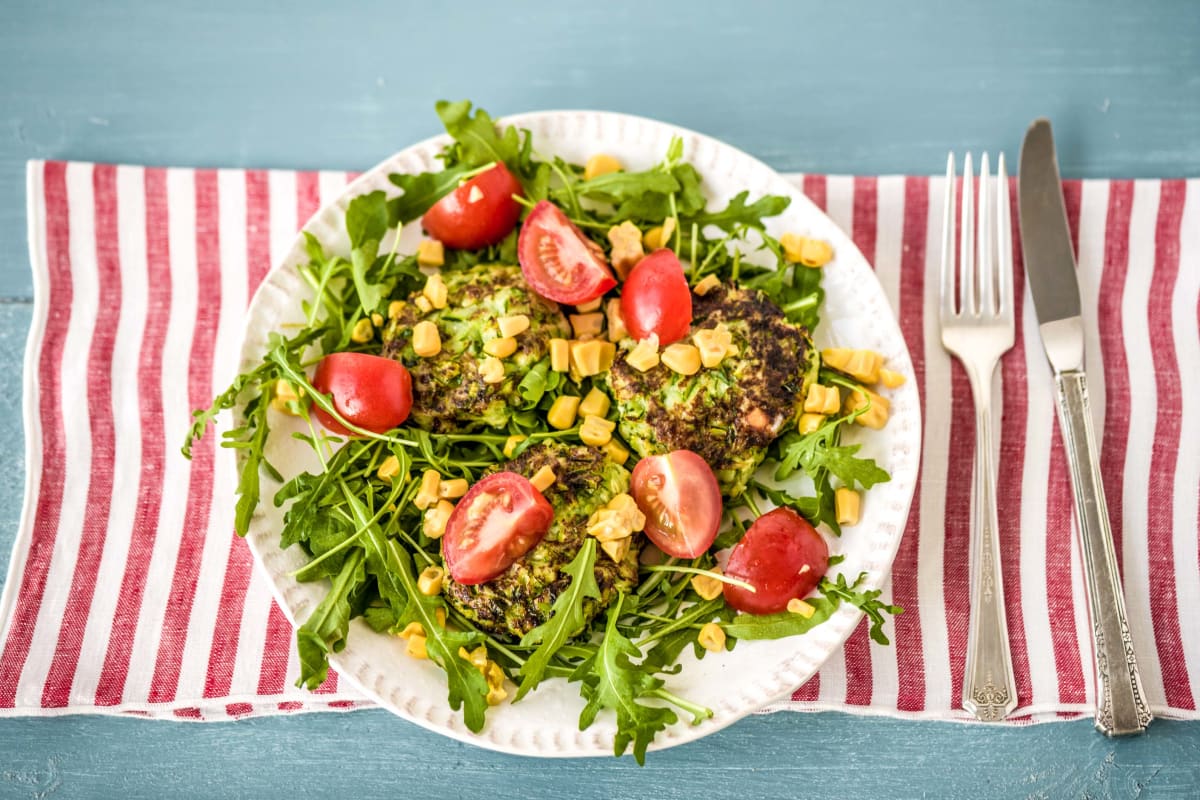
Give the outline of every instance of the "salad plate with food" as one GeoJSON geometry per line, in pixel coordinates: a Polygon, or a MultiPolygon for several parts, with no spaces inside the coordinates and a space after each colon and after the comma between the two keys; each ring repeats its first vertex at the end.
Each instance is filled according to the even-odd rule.
{"type": "Polygon", "coordinates": [[[694,740],[786,696],[814,673],[866,615],[872,639],[886,644],[889,616],[902,611],[880,598],[903,529],[920,459],[920,414],[904,340],[869,265],[844,234],[789,182],[746,154],[702,135],[646,119],[600,112],[544,112],[496,120],[466,101],[436,105],[447,134],[410,147],[360,177],[307,224],[286,259],[270,273],[251,304],[239,375],[208,409],[198,410],[185,450],[216,423],[237,464],[236,529],[248,542],[295,627],[302,685],[317,689],[334,669],[380,705],[444,735],[494,749],[542,757],[634,753],[694,740]]]}

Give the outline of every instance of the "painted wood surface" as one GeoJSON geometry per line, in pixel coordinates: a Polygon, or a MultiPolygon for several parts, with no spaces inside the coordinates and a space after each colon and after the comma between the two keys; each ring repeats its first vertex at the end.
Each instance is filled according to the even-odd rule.
{"type": "MultiPolygon", "coordinates": [[[[1053,118],[1066,176],[1200,176],[1200,14],[1193,3],[765,3],[610,2],[496,3],[314,2],[77,3],[19,0],[3,3],[0,30],[0,369],[10,377],[0,403],[0,553],[8,553],[18,523],[24,472],[19,379],[32,292],[25,247],[23,163],[27,158],[62,158],[151,164],[362,169],[435,130],[434,99],[470,97],[497,114],[575,106],[656,116],[722,138],[785,170],[861,173],[937,173],[948,149],[1016,153],[1025,125],[1038,114],[1053,118]]],[[[527,797],[926,797],[1195,797],[1200,795],[1200,725],[1157,722],[1145,738],[1105,741],[1085,722],[1012,729],[820,715],[781,714],[752,718],[694,745],[652,756],[644,771],[628,760],[539,761],[502,756],[450,742],[379,711],[194,725],[83,717],[0,721],[0,797],[324,796],[527,797]]]]}

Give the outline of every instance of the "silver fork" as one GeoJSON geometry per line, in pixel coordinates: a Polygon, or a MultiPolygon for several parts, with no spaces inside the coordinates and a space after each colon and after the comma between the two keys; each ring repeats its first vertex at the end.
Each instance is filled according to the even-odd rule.
{"type": "Polygon", "coordinates": [[[948,157],[940,288],[940,316],[943,346],[958,358],[967,373],[976,408],[976,445],[973,481],[974,514],[971,546],[973,570],[967,656],[963,687],[963,708],[982,720],[999,721],[1013,711],[1018,703],[1008,637],[1000,561],[992,443],[992,376],[1000,357],[1014,345],[1014,317],[1012,247],[1008,182],[1002,153],[998,159],[996,180],[990,179],[988,156],[982,155],[979,182],[979,214],[975,220],[971,155],[965,156],[961,208],[962,236],[956,292],[954,262],[955,238],[955,164],[953,152],[948,157]]]}

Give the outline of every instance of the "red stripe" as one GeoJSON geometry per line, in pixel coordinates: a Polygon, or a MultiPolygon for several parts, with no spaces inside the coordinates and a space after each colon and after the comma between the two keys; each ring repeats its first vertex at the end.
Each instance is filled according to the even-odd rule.
{"type": "Polygon", "coordinates": [[[1181,637],[1173,546],[1173,522],[1175,475],[1180,443],[1182,398],[1177,355],[1174,344],[1172,301],[1180,266],[1180,240],[1183,209],[1186,197],[1186,183],[1177,181],[1163,181],[1155,237],[1155,271],[1150,286],[1148,321],[1157,388],[1157,418],[1152,451],[1148,498],[1149,595],[1156,642],[1167,702],[1174,709],[1195,709],[1181,637]]]}
{"type": "MultiPolygon", "coordinates": [[[[1024,273],[1019,230],[1015,179],[1010,179],[1010,192],[1014,269],[1012,294],[1016,320],[1013,349],[1002,358],[1000,366],[1003,385],[1003,401],[999,464],[1006,468],[997,470],[997,506],[1003,518],[1021,520],[1022,482],[1026,445],[1028,402],[1026,355],[1020,311],[1024,296],[1024,273]]],[[[1008,634],[1019,706],[1027,705],[1032,699],[1032,685],[1023,614],[1021,586],[1021,530],[1019,525],[1001,525],[998,532],[1001,550],[1002,573],[1008,634]]]]}
{"type": "Polygon", "coordinates": [[[173,713],[178,718],[199,720],[203,718],[199,709],[195,707],[190,707],[186,708],[176,709],[173,713]]]}
{"type": "Polygon", "coordinates": [[[312,215],[320,209],[320,189],[318,172],[301,172],[296,174],[297,192],[297,220],[301,227],[305,226],[312,215]]]}
{"type": "Polygon", "coordinates": [[[276,602],[272,599],[269,613],[260,676],[257,691],[258,695],[270,695],[282,693],[285,687],[286,674],[289,658],[292,628],[276,602]]]}
{"type": "Polygon", "coordinates": [[[820,677],[819,672],[814,674],[811,678],[800,687],[793,692],[791,699],[796,702],[814,702],[819,699],[820,683],[820,677]]]}
{"type": "Polygon", "coordinates": [[[338,691],[339,677],[335,670],[330,669],[326,681],[317,688],[314,692],[316,694],[333,694],[338,691]]]}
{"type": "MultiPolygon", "coordinates": [[[[923,639],[918,604],[918,557],[921,518],[920,501],[923,491],[922,470],[919,470],[908,517],[895,562],[892,579],[893,599],[907,611],[894,619],[898,680],[897,709],[907,711],[925,710],[926,689],[923,639]]],[[[910,177],[905,179],[905,198],[899,296],[899,323],[911,356],[920,403],[922,419],[926,419],[924,305],[929,182],[927,178],[910,177]]]]}
{"type": "MultiPolygon", "coordinates": [[[[204,692],[206,698],[223,697],[229,694],[239,644],[241,623],[245,608],[245,599],[253,568],[253,560],[248,547],[235,533],[231,532],[228,558],[210,653],[204,692]]],[[[270,268],[269,234],[270,204],[266,173],[259,171],[246,173],[246,222],[248,286],[250,296],[270,268]]]]}
{"type": "Polygon", "coordinates": [[[806,175],[803,176],[802,186],[803,193],[822,211],[826,211],[827,199],[827,184],[825,175],[806,175]]]}
{"type": "Polygon", "coordinates": [[[1106,221],[1106,237],[1104,263],[1099,294],[1097,315],[1104,369],[1103,377],[1106,399],[1105,421],[1101,447],[1101,469],[1118,565],[1123,564],[1122,544],[1123,534],[1123,493],[1126,449],[1129,431],[1128,410],[1130,406],[1130,391],[1124,342],[1121,308],[1125,287],[1129,256],[1128,250],[1133,191],[1133,181],[1111,181],[1106,221]]]}
{"type": "Polygon", "coordinates": [[[278,704],[278,709],[282,711],[297,711],[303,709],[303,703],[296,701],[286,701],[278,704]]]}
{"type": "MultiPolygon", "coordinates": [[[[865,618],[850,635],[843,646],[846,676],[846,690],[845,701],[848,705],[869,706],[873,695],[873,669],[867,623],[865,618]]],[[[873,266],[877,258],[876,237],[878,194],[876,177],[855,177],[853,187],[853,210],[851,230],[853,242],[873,266]]]]}
{"type": "Polygon", "coordinates": [[[147,573],[153,552],[162,500],[162,481],[166,449],[162,397],[162,361],[171,304],[171,285],[166,172],[161,169],[146,169],[144,176],[146,214],[147,274],[148,304],[138,371],[139,404],[142,445],[138,496],[129,552],[119,593],[107,650],[96,693],[97,706],[118,705],[122,700],[145,587],[147,573]]]}
{"type": "Polygon", "coordinates": [[[87,364],[87,407],[91,444],[86,509],[76,555],[76,563],[59,630],[58,640],[42,692],[42,707],[59,708],[68,704],[95,590],[107,532],[116,456],[115,428],[112,396],[113,354],[121,307],[121,284],[117,208],[116,171],[112,166],[98,165],[93,168],[95,259],[98,284],[98,304],[87,364]]]}
{"type": "MultiPolygon", "coordinates": [[[[195,598],[201,558],[208,525],[212,496],[215,447],[211,430],[193,449],[186,510],[181,531],[167,533],[181,538],[149,695],[149,702],[160,703],[174,701],[193,602],[195,598]]],[[[212,399],[212,362],[221,302],[217,176],[214,170],[198,170],[195,174],[197,277],[203,300],[197,304],[197,312],[189,362],[188,395],[191,408],[205,408],[212,399]]]]}
{"type": "MultiPolygon", "coordinates": [[[[48,162],[43,165],[47,282],[45,328],[38,356],[39,417],[42,455],[36,511],[32,520],[31,540],[11,621],[0,660],[0,708],[14,708],[18,684],[29,652],[55,548],[63,498],[66,456],[65,434],[62,410],[61,370],[73,299],[68,201],[64,162],[48,162]]],[[[28,437],[35,431],[26,431],[28,437]]]]}
{"type": "MultiPolygon", "coordinates": [[[[1061,433],[1056,415],[1050,446],[1046,510],[1045,574],[1049,628],[1057,677],[1059,701],[1063,703],[1086,703],[1086,688],[1075,622],[1077,602],[1071,577],[1072,556],[1077,550],[1073,521],[1074,501],[1061,433]]],[[[1064,200],[1073,241],[1078,251],[1078,223],[1081,204],[1080,183],[1071,182],[1063,186],[1064,200]]]]}
{"type": "Polygon", "coordinates": [[[233,703],[226,706],[226,712],[229,716],[236,717],[244,716],[253,713],[253,705],[249,703],[233,703]]]}

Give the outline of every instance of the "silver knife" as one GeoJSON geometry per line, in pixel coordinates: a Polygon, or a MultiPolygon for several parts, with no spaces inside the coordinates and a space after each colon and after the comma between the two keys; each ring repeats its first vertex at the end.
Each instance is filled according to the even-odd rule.
{"type": "Polygon", "coordinates": [[[1096,727],[1110,737],[1142,733],[1152,720],[1141,682],[1128,625],[1091,419],[1084,363],[1084,336],[1075,258],[1069,232],[1050,121],[1038,119],[1028,129],[1021,150],[1018,178],[1019,218],[1024,262],[1044,348],[1055,376],[1058,416],[1068,459],[1093,627],[1097,694],[1096,727]]]}

